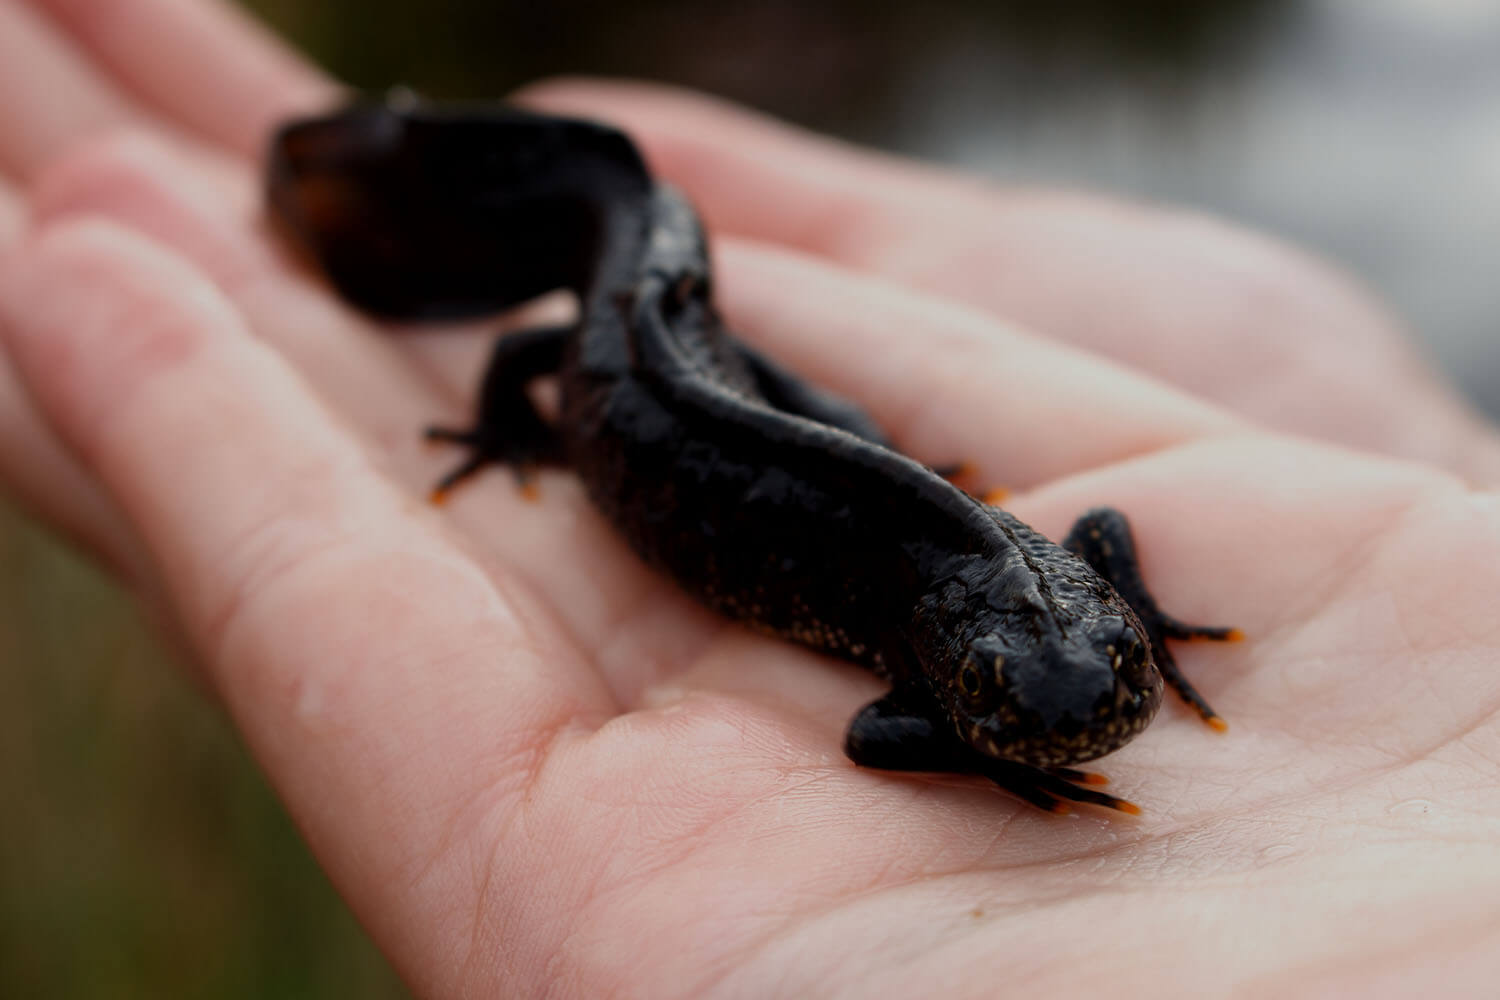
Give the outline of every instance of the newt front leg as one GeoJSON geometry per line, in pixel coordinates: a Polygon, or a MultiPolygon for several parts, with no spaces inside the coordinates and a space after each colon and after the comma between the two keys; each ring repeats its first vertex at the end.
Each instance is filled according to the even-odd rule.
{"type": "Polygon", "coordinates": [[[948,725],[933,721],[945,718],[936,702],[915,689],[897,689],[862,709],[851,722],[845,735],[845,754],[857,764],[876,769],[900,771],[965,773],[981,775],[1029,804],[1053,813],[1067,813],[1071,802],[1093,804],[1134,815],[1141,811],[1134,803],[1083,786],[1105,784],[1103,776],[1070,768],[1043,768],[1019,762],[1000,759],[977,752],[959,740],[948,725]]]}
{"type": "Polygon", "coordinates": [[[468,458],[441,479],[431,495],[439,503],[453,487],[489,463],[510,464],[523,490],[527,489],[529,473],[537,466],[565,464],[565,456],[558,433],[540,416],[526,391],[533,379],[556,372],[561,365],[564,347],[572,327],[562,326],[528,329],[505,335],[497,341],[481,386],[475,424],[468,429],[428,428],[427,438],[464,445],[471,449],[468,458]]]}
{"type": "Polygon", "coordinates": [[[1165,682],[1213,728],[1222,732],[1228,726],[1183,675],[1166,643],[1167,639],[1205,639],[1223,641],[1238,641],[1244,636],[1237,628],[1188,625],[1162,612],[1143,581],[1132,533],[1125,515],[1113,508],[1101,507],[1089,511],[1076,521],[1062,545],[1082,558],[1114,588],[1136,613],[1145,629],[1154,661],[1165,682]]]}

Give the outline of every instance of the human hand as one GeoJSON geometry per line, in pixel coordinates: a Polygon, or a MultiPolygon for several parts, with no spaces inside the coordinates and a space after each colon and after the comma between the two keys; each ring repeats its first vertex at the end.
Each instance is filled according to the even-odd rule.
{"type": "MultiPolygon", "coordinates": [[[[1242,649],[1186,649],[1184,666],[1235,727],[1222,739],[1175,711],[1103,766],[1148,813],[1142,820],[1043,817],[970,780],[906,778],[856,770],[837,753],[844,721],[879,688],[860,672],[719,622],[639,565],[593,516],[568,476],[548,476],[534,505],[497,474],[466,487],[440,515],[412,500],[452,458],[418,446],[416,428],[466,413],[487,336],[473,332],[398,340],[339,307],[282,256],[257,224],[252,129],[327,92],[313,77],[278,89],[242,67],[284,64],[209,8],[138,2],[127,9],[199,24],[189,49],[226,79],[257,79],[222,115],[192,112],[203,90],[131,86],[161,96],[143,127],[168,136],[194,135],[187,152],[142,139],[108,140],[37,173],[34,230],[0,269],[0,318],[6,348],[89,506],[26,466],[4,465],[43,510],[64,511],[175,621],[336,883],[418,993],[629,995],[990,994],[1001,983],[1044,992],[1198,990],[1238,981],[1319,994],[1378,975],[1485,974],[1499,796],[1486,778],[1497,749],[1491,568],[1500,547],[1496,503],[1437,472],[1272,437],[1142,378],[895,284],[773,246],[721,241],[727,312],[759,346],[866,402],[908,448],[933,461],[960,453],[1029,491],[1012,508],[1055,537],[1084,506],[1110,502],[1133,515],[1151,581],[1168,609],[1186,618],[1233,620],[1253,637],[1242,649]],[[201,132],[237,120],[245,136],[201,132]]],[[[122,75],[149,67],[100,55],[122,75]]]]}

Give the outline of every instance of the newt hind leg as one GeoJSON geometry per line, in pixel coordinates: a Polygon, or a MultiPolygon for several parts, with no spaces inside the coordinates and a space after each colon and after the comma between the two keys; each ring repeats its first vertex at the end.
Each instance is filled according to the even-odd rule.
{"type": "Polygon", "coordinates": [[[1228,726],[1181,672],[1165,640],[1203,639],[1236,642],[1244,636],[1237,628],[1188,625],[1162,611],[1144,583],[1129,523],[1123,513],[1111,508],[1096,508],[1080,517],[1063,543],[1064,547],[1081,557],[1114,588],[1136,613],[1145,629],[1153,658],[1166,683],[1214,729],[1222,731],[1228,726]]]}
{"type": "Polygon", "coordinates": [[[565,464],[566,457],[558,433],[537,411],[527,391],[532,380],[558,371],[571,326],[532,328],[506,335],[498,339],[480,389],[477,418],[470,428],[429,427],[426,432],[427,439],[463,445],[471,450],[467,458],[436,483],[431,498],[440,503],[454,487],[490,463],[510,464],[523,491],[530,489],[529,476],[538,467],[565,464]]]}

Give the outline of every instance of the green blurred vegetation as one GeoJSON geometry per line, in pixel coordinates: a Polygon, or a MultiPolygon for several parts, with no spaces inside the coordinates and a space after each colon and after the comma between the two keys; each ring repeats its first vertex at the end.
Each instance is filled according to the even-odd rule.
{"type": "Polygon", "coordinates": [[[324,878],[225,719],[163,650],[125,595],[76,554],[5,507],[0,511],[0,653],[7,696],[0,700],[0,815],[6,818],[0,853],[0,997],[129,998],[399,997],[404,991],[324,878]]]}

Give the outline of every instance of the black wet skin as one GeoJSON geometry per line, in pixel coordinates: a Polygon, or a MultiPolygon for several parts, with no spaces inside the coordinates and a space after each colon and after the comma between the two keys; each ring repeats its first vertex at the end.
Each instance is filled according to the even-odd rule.
{"type": "Polygon", "coordinates": [[[448,318],[492,313],[561,287],[577,293],[580,319],[574,327],[526,331],[501,338],[485,377],[474,427],[429,433],[468,447],[470,458],[444,481],[445,488],[489,462],[508,463],[522,476],[539,465],[566,465],[580,476],[592,501],[639,555],[715,610],[761,630],[867,666],[892,683],[890,694],[860,711],[847,730],[846,751],[859,764],[885,769],[979,773],[1038,807],[1061,810],[1065,799],[1134,810],[1129,804],[1086,787],[1094,777],[1067,767],[1109,753],[1144,729],[1160,705],[1164,676],[1207,720],[1217,718],[1178,673],[1164,638],[1230,638],[1231,630],[1187,627],[1160,613],[1141,581],[1126,520],[1108,508],[1086,513],[1061,547],[894,450],[863,411],[790,375],[731,337],[714,308],[705,239],[695,213],[678,192],[652,179],[629,138],[606,126],[503,108],[366,107],[285,125],[270,146],[269,196],[274,216],[353,304],[392,318],[448,318]],[[536,412],[526,385],[548,374],[560,382],[560,412],[551,423],[536,412]]]}

